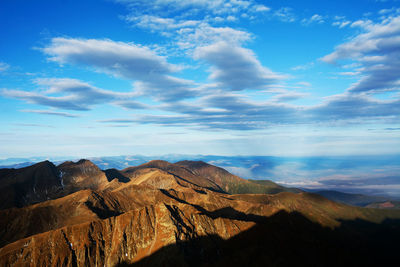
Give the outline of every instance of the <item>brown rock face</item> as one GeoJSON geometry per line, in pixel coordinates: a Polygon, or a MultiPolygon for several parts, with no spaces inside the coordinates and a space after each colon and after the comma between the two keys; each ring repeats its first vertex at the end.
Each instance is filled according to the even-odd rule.
{"type": "Polygon", "coordinates": [[[285,192],[273,195],[261,194],[245,194],[231,195],[221,191],[224,183],[228,184],[221,175],[216,179],[207,170],[207,175],[186,164],[171,164],[167,162],[155,161],[121,171],[103,172],[90,162],[80,161],[76,163],[67,162],[57,167],[63,174],[54,178],[63,178],[62,190],[78,191],[59,198],[19,208],[0,210],[0,266],[124,266],[128,265],[147,266],[295,266],[340,266],[345,265],[390,266],[396,255],[397,243],[400,237],[400,211],[358,208],[336,203],[314,194],[285,192]]]}
{"type": "Polygon", "coordinates": [[[57,167],[59,171],[60,178],[66,191],[74,192],[83,189],[100,189],[104,187],[108,184],[108,180],[105,173],[102,171],[94,164],[91,161],[82,159],[75,163],[73,162],[65,162],[57,167]]]}
{"type": "Polygon", "coordinates": [[[183,182],[191,184],[194,186],[205,188],[218,192],[223,192],[223,191],[218,184],[211,180],[202,176],[197,175],[190,170],[176,164],[172,164],[168,162],[159,160],[154,160],[147,163],[134,167],[127,168],[122,171],[124,175],[133,179],[140,175],[140,171],[144,169],[158,169],[175,176],[178,179],[183,182]]]}

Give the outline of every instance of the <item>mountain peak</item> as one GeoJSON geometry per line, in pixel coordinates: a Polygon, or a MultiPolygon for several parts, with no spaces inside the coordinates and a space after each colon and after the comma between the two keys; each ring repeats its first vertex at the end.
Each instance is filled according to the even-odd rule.
{"type": "Polygon", "coordinates": [[[18,169],[9,169],[5,172],[2,172],[0,176],[1,180],[0,189],[0,209],[15,207],[21,207],[46,200],[54,195],[61,187],[60,181],[58,175],[58,171],[55,165],[49,161],[46,160],[30,166],[18,169]]]}
{"type": "Polygon", "coordinates": [[[53,163],[48,160],[44,160],[44,161],[39,162],[30,166],[24,168],[37,167],[47,167],[54,168],[56,167],[53,163]]]}
{"type": "Polygon", "coordinates": [[[92,161],[85,159],[81,159],[75,162],[73,161],[66,161],[59,165],[58,167],[68,167],[66,166],[73,167],[93,167],[100,170],[97,165],[92,162],[92,161]]]}

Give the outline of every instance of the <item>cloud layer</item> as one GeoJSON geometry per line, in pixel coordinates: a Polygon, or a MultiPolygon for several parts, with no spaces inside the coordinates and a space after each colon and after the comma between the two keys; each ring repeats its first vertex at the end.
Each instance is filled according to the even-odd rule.
{"type": "MultiPolygon", "coordinates": [[[[254,1],[222,0],[215,1],[203,0],[187,1],[165,0],[139,1],[119,0],[129,8],[129,14],[122,18],[133,26],[160,34],[173,43],[173,47],[164,48],[173,56],[163,56],[155,49],[142,45],[105,39],[91,39],[55,37],[42,50],[49,60],[62,65],[70,65],[86,68],[132,82],[132,91],[127,93],[117,92],[111,89],[101,89],[87,82],[69,78],[51,78],[34,80],[39,89],[34,91],[3,89],[1,95],[23,100],[29,103],[66,110],[86,111],[99,104],[111,104],[128,109],[142,109],[146,111],[121,118],[111,118],[100,121],[117,125],[133,123],[191,127],[198,129],[252,130],[268,128],[275,125],[318,124],[343,124],[394,123],[399,122],[400,106],[399,94],[388,97],[383,100],[376,97],[375,93],[400,90],[400,16],[394,11],[382,12],[383,17],[377,22],[362,20],[351,22],[344,17],[333,17],[334,26],[360,29],[360,32],[335,48],[333,52],[323,57],[322,61],[329,63],[345,62],[340,76],[362,77],[345,91],[302,105],[295,101],[308,98],[310,94],[304,91],[296,91],[284,84],[293,77],[284,73],[279,73],[262,64],[255,53],[245,46],[256,37],[243,29],[230,27],[235,21],[259,14],[264,14],[286,22],[296,22],[308,26],[325,23],[330,17],[314,13],[302,20],[297,18],[292,8],[271,9],[254,1]],[[207,79],[191,79],[184,73],[189,69],[201,72],[204,65],[208,72],[207,79]],[[183,62],[191,62],[193,66],[171,62],[180,62],[176,59],[184,58],[183,62]]],[[[63,116],[70,116],[64,112],[28,109],[24,112],[63,116]]],[[[293,68],[306,71],[307,65],[293,68]]],[[[307,86],[312,87],[306,82],[297,82],[307,86]]],[[[315,66],[312,61],[307,68],[315,66]]]]}

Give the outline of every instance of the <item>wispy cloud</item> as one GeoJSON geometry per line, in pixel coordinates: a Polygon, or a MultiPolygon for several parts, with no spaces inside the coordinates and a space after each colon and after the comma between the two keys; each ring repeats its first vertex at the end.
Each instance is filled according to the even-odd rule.
{"type": "Polygon", "coordinates": [[[2,62],[0,62],[0,72],[5,71],[10,68],[9,64],[2,62]]]}
{"type": "Polygon", "coordinates": [[[30,92],[18,90],[3,89],[0,94],[7,97],[19,99],[27,101],[29,103],[36,104],[53,107],[62,109],[75,110],[83,111],[84,110],[90,110],[86,105],[84,106],[75,103],[74,97],[69,96],[59,97],[55,97],[42,95],[36,92],[30,92]]]}
{"type": "Polygon", "coordinates": [[[191,49],[220,41],[224,41],[237,44],[251,39],[253,35],[242,29],[236,29],[229,25],[234,25],[243,19],[248,20],[265,17],[268,12],[268,17],[274,16],[270,12],[271,8],[252,0],[251,1],[241,0],[224,0],[212,1],[208,0],[188,1],[178,1],[174,0],[162,1],[157,0],[143,1],[126,1],[117,1],[128,6],[131,13],[123,17],[130,25],[155,32],[163,36],[174,40],[174,44],[180,49],[191,49]],[[224,23],[223,27],[219,26],[224,23]]]}
{"type": "Polygon", "coordinates": [[[337,16],[333,17],[334,22],[333,20],[332,25],[333,26],[337,26],[335,27],[343,28],[347,26],[351,25],[352,22],[351,21],[346,19],[346,17],[342,16],[337,16]]]}
{"type": "Polygon", "coordinates": [[[348,72],[340,72],[337,74],[344,76],[356,76],[361,74],[361,72],[357,71],[352,71],[348,72]]]}
{"type": "Polygon", "coordinates": [[[273,16],[280,20],[284,22],[294,22],[298,19],[297,18],[292,8],[288,7],[283,7],[277,10],[273,13],[273,16]]]}
{"type": "Polygon", "coordinates": [[[13,125],[17,126],[26,127],[37,127],[52,128],[56,128],[53,126],[44,124],[28,123],[14,123],[13,125]]]}
{"type": "Polygon", "coordinates": [[[375,99],[365,95],[345,94],[327,97],[323,103],[309,109],[309,112],[315,121],[329,121],[340,120],[344,121],[349,120],[354,124],[358,118],[360,124],[369,121],[392,122],[400,119],[399,115],[400,113],[400,99],[394,100],[388,100],[384,101],[375,99]]]}
{"type": "MultiPolygon", "coordinates": [[[[62,109],[83,111],[90,110],[92,106],[99,104],[112,103],[128,99],[138,95],[134,92],[128,93],[116,92],[109,90],[100,89],[89,84],[75,79],[61,78],[48,78],[46,79],[37,79],[36,83],[40,88],[46,88],[35,92],[16,90],[3,89],[0,93],[4,96],[24,100],[30,103],[42,105],[62,109]]],[[[136,108],[142,108],[139,104],[136,108]]]]}
{"type": "Polygon", "coordinates": [[[73,118],[80,117],[79,115],[62,112],[58,112],[49,110],[31,110],[28,109],[24,110],[20,110],[21,112],[32,113],[47,115],[49,115],[65,117],[73,118]]]}
{"type": "Polygon", "coordinates": [[[201,14],[210,15],[226,16],[238,14],[250,14],[267,12],[271,9],[264,5],[251,0],[197,0],[191,1],[169,0],[115,0],[118,2],[127,5],[135,15],[139,10],[141,14],[154,13],[159,13],[161,12],[171,14],[175,14],[179,13],[181,17],[198,16],[201,14]]]}
{"type": "Polygon", "coordinates": [[[260,4],[257,4],[253,6],[253,10],[257,12],[267,12],[271,10],[272,9],[264,5],[260,4]]]}
{"type": "Polygon", "coordinates": [[[349,88],[349,91],[353,93],[372,93],[376,92],[400,90],[400,16],[390,16],[385,18],[381,22],[375,23],[368,20],[362,20],[352,23],[352,27],[360,27],[363,32],[357,35],[350,40],[336,47],[335,51],[330,54],[323,57],[322,60],[329,63],[335,63],[339,61],[348,59],[353,60],[362,65],[357,70],[363,77],[349,88]]]}
{"type": "Polygon", "coordinates": [[[297,92],[286,91],[286,92],[281,93],[274,96],[273,99],[274,101],[279,102],[286,102],[300,99],[305,97],[309,95],[310,94],[305,93],[297,92]]]}
{"type": "Polygon", "coordinates": [[[390,131],[400,131],[400,128],[386,128],[383,130],[390,131]]]}
{"type": "Polygon", "coordinates": [[[292,70],[297,71],[302,71],[307,70],[313,67],[314,67],[315,63],[314,62],[311,62],[301,65],[296,66],[291,68],[292,70]]]}
{"type": "Polygon", "coordinates": [[[87,66],[92,67],[99,71],[134,81],[134,86],[137,93],[150,96],[159,100],[166,101],[175,101],[179,99],[195,96],[197,94],[192,81],[179,78],[169,75],[175,72],[179,71],[182,67],[168,63],[165,57],[158,55],[148,47],[135,45],[130,43],[116,42],[109,40],[58,38],[54,38],[49,46],[46,47],[42,50],[51,57],[49,59],[63,64],[67,63],[87,66]]]}
{"type": "Polygon", "coordinates": [[[301,21],[304,25],[317,24],[321,24],[325,22],[324,17],[318,14],[315,14],[309,18],[305,18],[301,21]]]}
{"type": "Polygon", "coordinates": [[[196,20],[178,20],[174,18],[163,18],[158,16],[150,15],[145,14],[140,16],[129,15],[125,17],[126,21],[133,24],[138,27],[146,29],[149,29],[153,31],[162,31],[162,32],[180,29],[188,28],[192,28],[197,26],[203,22],[196,20]]]}
{"type": "Polygon", "coordinates": [[[213,27],[206,23],[199,25],[201,26],[192,29],[182,30],[178,31],[177,42],[178,46],[183,49],[194,49],[198,47],[209,45],[219,42],[226,42],[236,46],[241,44],[252,39],[252,35],[246,31],[234,29],[230,27],[213,27]]]}
{"type": "Polygon", "coordinates": [[[400,100],[386,101],[376,100],[370,97],[361,95],[345,94],[327,97],[323,103],[317,105],[306,107],[291,105],[283,102],[297,99],[305,94],[289,93],[279,94],[269,101],[258,102],[250,100],[245,96],[237,94],[225,94],[212,95],[201,98],[195,102],[187,103],[183,102],[160,106],[162,110],[176,113],[172,115],[137,115],[129,119],[111,119],[103,122],[151,124],[169,126],[182,126],[200,129],[220,129],[245,130],[264,129],[275,125],[312,124],[328,124],[334,123],[349,124],[362,124],[370,122],[391,123],[400,121],[400,100]]]}
{"type": "Polygon", "coordinates": [[[245,31],[226,26],[222,27],[220,26],[210,25],[214,22],[231,21],[235,21],[236,17],[231,16],[224,18],[219,18],[221,17],[195,20],[196,19],[168,18],[153,15],[142,14],[140,15],[129,15],[124,18],[129,23],[137,27],[157,33],[174,40],[174,42],[177,46],[177,48],[182,50],[193,49],[197,47],[221,41],[224,41],[235,44],[239,44],[249,40],[253,37],[251,34],[245,31]]]}

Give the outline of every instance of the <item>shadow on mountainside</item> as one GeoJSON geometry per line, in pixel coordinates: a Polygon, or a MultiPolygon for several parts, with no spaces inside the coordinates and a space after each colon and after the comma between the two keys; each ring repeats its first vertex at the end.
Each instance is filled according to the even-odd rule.
{"type": "Polygon", "coordinates": [[[105,169],[107,170],[103,170],[103,171],[106,176],[108,181],[110,182],[114,179],[117,179],[119,182],[126,183],[130,181],[130,179],[122,174],[119,170],[115,169],[105,169]]]}
{"type": "Polygon", "coordinates": [[[200,213],[205,215],[213,219],[222,218],[230,219],[249,222],[261,222],[266,220],[266,217],[253,214],[248,214],[238,211],[231,207],[227,207],[213,211],[209,211],[198,205],[190,203],[177,197],[173,195],[167,190],[161,189],[160,191],[167,196],[181,203],[189,205],[193,207],[199,211],[200,213]]]}
{"type": "MultiPolygon", "coordinates": [[[[216,235],[195,237],[186,241],[179,241],[175,244],[167,246],[133,264],[122,262],[117,266],[398,266],[399,258],[400,220],[386,219],[381,225],[361,220],[347,221],[341,221],[341,226],[334,229],[325,227],[311,221],[298,212],[289,213],[285,211],[281,211],[271,216],[261,218],[249,216],[246,220],[250,221],[256,218],[256,225],[227,240],[223,239],[216,235]]],[[[234,216],[245,216],[231,208],[226,217],[225,211],[215,211],[221,215],[215,217],[230,218],[234,216]]]]}

